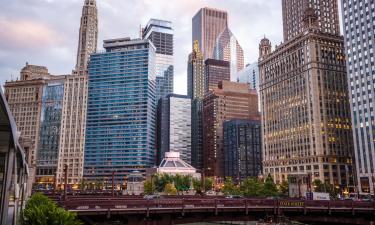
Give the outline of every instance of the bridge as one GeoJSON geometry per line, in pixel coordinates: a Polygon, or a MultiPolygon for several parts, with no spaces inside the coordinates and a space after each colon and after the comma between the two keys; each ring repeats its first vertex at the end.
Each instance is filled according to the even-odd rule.
{"type": "Polygon", "coordinates": [[[99,196],[70,196],[67,200],[57,202],[66,209],[72,212],[76,212],[80,218],[88,224],[137,224],[141,225],[146,224],[160,225],[173,224],[179,224],[208,221],[256,221],[260,219],[269,218],[273,221],[279,221],[284,218],[305,223],[328,224],[354,224],[362,225],[375,224],[375,202],[347,201],[320,201],[289,199],[270,199],[258,198],[228,199],[221,197],[171,196],[167,196],[163,198],[147,200],[138,197],[124,196],[113,197],[99,196]]]}

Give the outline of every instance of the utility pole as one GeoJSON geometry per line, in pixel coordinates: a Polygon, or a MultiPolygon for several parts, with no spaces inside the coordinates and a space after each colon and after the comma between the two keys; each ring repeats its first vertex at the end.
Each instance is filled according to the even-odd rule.
{"type": "Polygon", "coordinates": [[[115,171],[112,171],[112,197],[114,197],[114,179],[115,171]]]}
{"type": "Polygon", "coordinates": [[[68,166],[66,163],[64,166],[64,199],[66,202],[67,198],[67,178],[68,166]]]}

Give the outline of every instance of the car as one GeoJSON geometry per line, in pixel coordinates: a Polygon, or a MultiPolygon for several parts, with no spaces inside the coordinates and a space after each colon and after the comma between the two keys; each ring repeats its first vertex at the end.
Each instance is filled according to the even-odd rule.
{"type": "Polygon", "coordinates": [[[149,200],[158,199],[160,198],[160,195],[154,194],[152,195],[146,195],[142,198],[149,200]]]}
{"type": "Polygon", "coordinates": [[[243,197],[244,196],[236,195],[229,195],[225,197],[228,199],[242,199],[243,197]]]}

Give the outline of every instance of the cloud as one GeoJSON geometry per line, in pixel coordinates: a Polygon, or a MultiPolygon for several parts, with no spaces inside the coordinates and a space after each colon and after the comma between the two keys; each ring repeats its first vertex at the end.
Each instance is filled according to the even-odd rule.
{"type": "MultiPolygon", "coordinates": [[[[282,40],[281,7],[281,0],[156,0],[97,0],[99,16],[99,35],[98,48],[102,49],[102,39],[125,37],[139,37],[139,26],[147,23],[150,18],[164,19],[172,21],[174,28],[175,60],[175,93],[186,94],[186,79],[187,61],[191,48],[192,18],[201,7],[210,7],[222,9],[228,11],[230,28],[243,48],[245,56],[245,63],[254,62],[258,57],[258,45],[261,38],[265,35],[275,44],[282,40]]],[[[0,8],[0,67],[0,84],[10,77],[11,73],[14,77],[24,65],[25,61],[36,64],[47,66],[52,74],[62,74],[69,73],[74,66],[78,39],[78,31],[83,0],[3,0],[4,2],[0,8]],[[5,26],[8,34],[4,34],[5,26]],[[22,32],[25,27],[27,32],[22,32]],[[4,44],[8,42],[14,44],[4,44]]]]}
{"type": "Polygon", "coordinates": [[[28,49],[38,49],[38,47],[43,45],[47,47],[52,47],[58,45],[62,43],[62,37],[56,32],[51,28],[41,23],[29,20],[11,20],[4,18],[0,18],[0,47],[4,49],[14,50],[15,49],[19,49],[23,50],[28,49]]]}

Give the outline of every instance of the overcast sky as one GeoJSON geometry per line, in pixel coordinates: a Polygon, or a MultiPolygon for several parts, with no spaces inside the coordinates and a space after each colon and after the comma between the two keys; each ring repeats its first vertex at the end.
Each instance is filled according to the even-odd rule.
{"type": "MultiPolygon", "coordinates": [[[[191,19],[199,9],[206,6],[225,10],[229,13],[229,26],[243,48],[245,56],[245,63],[251,63],[257,60],[259,42],[265,34],[271,41],[273,46],[280,43],[282,39],[282,27],[281,0],[97,0],[99,19],[99,33],[98,50],[102,49],[102,40],[111,38],[130,37],[134,38],[139,37],[139,25],[144,26],[150,18],[162,19],[172,21],[175,34],[175,84],[174,89],[175,93],[186,94],[186,75],[188,54],[191,50],[191,19]]],[[[32,64],[47,66],[51,74],[69,74],[75,66],[75,62],[81,11],[84,0],[1,0],[0,15],[0,84],[2,85],[5,81],[19,77],[19,71],[24,66],[26,61],[32,64]]]]}

